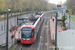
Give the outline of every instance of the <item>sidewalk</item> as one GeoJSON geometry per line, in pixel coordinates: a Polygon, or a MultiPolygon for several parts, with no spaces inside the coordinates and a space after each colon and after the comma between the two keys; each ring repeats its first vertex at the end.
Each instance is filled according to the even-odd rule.
{"type": "Polygon", "coordinates": [[[16,40],[20,40],[21,38],[21,32],[20,28],[21,28],[20,26],[16,32],[15,37],[16,40]]]}
{"type": "Polygon", "coordinates": [[[10,32],[11,36],[14,35],[14,37],[10,39],[11,41],[9,45],[9,49],[10,48],[15,44],[18,42],[15,40],[20,40],[21,36],[21,33],[19,33],[20,31],[20,26],[16,32],[15,34],[14,31],[11,33],[10,32]]]}
{"type": "Polygon", "coordinates": [[[16,41],[21,39],[21,34],[20,27],[17,28],[19,29],[15,32],[14,30],[12,35],[11,33],[11,37],[13,34],[14,36],[13,40],[14,38],[13,43],[13,44],[17,43],[18,42],[16,41]]]}
{"type": "MultiPolygon", "coordinates": [[[[51,38],[53,42],[55,40],[55,17],[53,17],[52,16],[52,20],[51,18],[50,21],[50,27],[51,29],[50,28],[51,32],[51,38]],[[53,20],[52,21],[53,18],[54,20],[54,23],[53,20]]],[[[59,25],[57,25],[57,32],[62,32],[62,27],[59,25]]]]}

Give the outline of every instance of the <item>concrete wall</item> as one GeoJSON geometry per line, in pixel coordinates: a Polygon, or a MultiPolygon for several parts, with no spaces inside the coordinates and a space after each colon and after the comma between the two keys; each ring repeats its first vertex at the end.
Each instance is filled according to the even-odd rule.
{"type": "MultiPolygon", "coordinates": [[[[6,31],[0,31],[0,45],[2,46],[6,46],[6,31]]],[[[12,42],[11,44],[12,40],[11,37],[11,33],[9,31],[8,36],[8,43],[9,49],[12,45],[12,42]]]]}
{"type": "Polygon", "coordinates": [[[68,31],[58,32],[57,37],[57,44],[59,49],[62,50],[75,50],[75,30],[66,30],[68,31]]]}

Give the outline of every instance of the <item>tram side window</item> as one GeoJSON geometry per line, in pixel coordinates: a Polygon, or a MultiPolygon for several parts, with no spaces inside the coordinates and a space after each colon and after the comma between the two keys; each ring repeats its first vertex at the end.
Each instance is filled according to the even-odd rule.
{"type": "Polygon", "coordinates": [[[34,37],[34,30],[32,30],[32,34],[34,37]]]}

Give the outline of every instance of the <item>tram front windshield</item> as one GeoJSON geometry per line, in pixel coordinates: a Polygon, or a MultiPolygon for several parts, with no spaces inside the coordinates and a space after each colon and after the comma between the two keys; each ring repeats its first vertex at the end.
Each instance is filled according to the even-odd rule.
{"type": "Polygon", "coordinates": [[[32,29],[30,28],[22,28],[21,33],[22,31],[22,38],[32,38],[31,33],[32,33],[32,29]]]}

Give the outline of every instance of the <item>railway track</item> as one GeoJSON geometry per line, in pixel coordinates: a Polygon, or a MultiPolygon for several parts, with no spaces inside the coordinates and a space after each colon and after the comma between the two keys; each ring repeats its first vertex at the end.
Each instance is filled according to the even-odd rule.
{"type": "Polygon", "coordinates": [[[47,14],[45,17],[44,24],[43,22],[43,27],[41,33],[40,39],[39,46],[38,50],[49,50],[49,46],[48,43],[49,45],[48,38],[49,40],[48,34],[49,36],[48,31],[48,27],[49,25],[48,24],[50,19],[49,15],[51,14],[47,14]],[[48,17],[47,18],[47,16],[48,16],[48,17]]]}
{"type": "MultiPolygon", "coordinates": [[[[19,44],[15,50],[38,50],[38,49],[41,50],[45,48],[45,46],[41,46],[40,39],[41,39],[42,44],[44,45],[46,41],[42,41],[42,40],[44,40],[44,39],[41,39],[41,33],[43,33],[43,37],[42,38],[48,39],[46,38],[48,36],[44,37],[46,32],[47,32],[45,31],[47,28],[45,26],[47,26],[47,23],[49,23],[47,22],[49,19],[48,17],[46,18],[46,16],[49,16],[50,14],[46,14],[44,15],[44,18],[46,18],[46,19],[44,20],[43,25],[42,24],[37,35],[37,37],[35,41],[33,44],[30,44],[30,45],[22,45],[22,44],[19,44]],[[42,29],[44,30],[42,31],[42,29]],[[45,27],[45,28],[44,28],[45,27]],[[41,31],[42,31],[42,32],[41,31]],[[42,48],[41,47],[42,47],[42,48]]],[[[47,47],[48,47],[48,46],[47,47]]]]}
{"type": "Polygon", "coordinates": [[[21,50],[22,44],[18,43],[17,42],[18,45],[15,50],[21,50]]]}
{"type": "Polygon", "coordinates": [[[32,46],[34,45],[31,44],[29,45],[22,45],[20,50],[32,50],[32,46]]]}
{"type": "Polygon", "coordinates": [[[18,45],[15,50],[37,50],[38,45],[40,37],[41,30],[42,28],[42,24],[41,26],[38,33],[37,37],[34,43],[32,44],[24,45],[20,43],[17,43],[18,45]]]}

